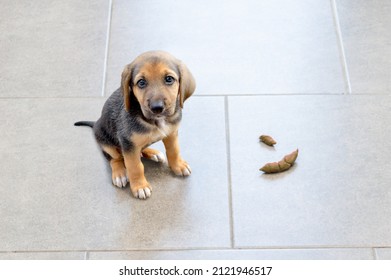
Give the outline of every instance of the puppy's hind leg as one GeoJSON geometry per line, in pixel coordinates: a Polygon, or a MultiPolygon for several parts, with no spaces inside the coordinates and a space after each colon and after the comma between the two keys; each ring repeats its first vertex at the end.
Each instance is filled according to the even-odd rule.
{"type": "Polygon", "coordinates": [[[163,153],[157,150],[150,148],[146,148],[142,150],[142,156],[149,159],[154,161],[157,162],[165,162],[166,160],[166,159],[163,153]]]}
{"type": "Polygon", "coordinates": [[[109,154],[109,160],[112,171],[112,184],[120,188],[125,187],[128,181],[128,179],[125,166],[124,164],[124,160],[121,151],[120,153],[120,149],[114,146],[110,146],[102,145],[102,149],[108,156],[109,154]]]}

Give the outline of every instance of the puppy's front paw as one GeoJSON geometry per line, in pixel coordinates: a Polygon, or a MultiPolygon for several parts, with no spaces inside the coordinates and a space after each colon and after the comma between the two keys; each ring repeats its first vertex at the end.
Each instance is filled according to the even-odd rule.
{"type": "Polygon", "coordinates": [[[189,176],[191,173],[191,169],[188,163],[185,161],[181,159],[176,162],[171,164],[170,166],[173,172],[178,176],[189,176]]]}
{"type": "Polygon", "coordinates": [[[121,188],[125,187],[128,181],[128,178],[126,174],[126,169],[124,168],[120,169],[114,170],[112,172],[112,182],[114,186],[121,188]]]}
{"type": "Polygon", "coordinates": [[[152,189],[150,185],[146,182],[147,183],[136,185],[138,184],[136,184],[132,186],[131,184],[131,190],[134,197],[141,199],[146,199],[151,196],[152,189]]]}

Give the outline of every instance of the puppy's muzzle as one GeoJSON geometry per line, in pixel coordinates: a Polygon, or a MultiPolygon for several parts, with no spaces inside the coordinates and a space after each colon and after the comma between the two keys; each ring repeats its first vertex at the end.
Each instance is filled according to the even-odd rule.
{"type": "Polygon", "coordinates": [[[154,101],[151,101],[149,104],[149,109],[155,114],[159,114],[163,112],[165,108],[165,105],[163,100],[158,100],[154,101]]]}

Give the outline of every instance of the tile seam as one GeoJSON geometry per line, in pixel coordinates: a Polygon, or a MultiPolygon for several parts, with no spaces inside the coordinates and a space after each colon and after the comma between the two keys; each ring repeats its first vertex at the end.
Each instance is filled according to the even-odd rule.
{"type": "MultiPolygon", "coordinates": [[[[319,246],[311,247],[313,246],[293,247],[288,246],[286,247],[277,247],[238,247],[234,248],[224,247],[218,247],[214,248],[210,247],[209,248],[205,247],[181,248],[156,248],[146,249],[110,250],[103,250],[101,249],[85,251],[83,250],[71,250],[37,251],[0,251],[0,254],[4,254],[6,253],[10,254],[15,253],[15,254],[22,253],[84,253],[84,258],[89,258],[90,253],[109,252],[139,252],[146,251],[144,252],[153,251],[246,251],[269,250],[311,250],[334,249],[354,249],[352,250],[361,249],[365,249],[375,251],[378,247],[373,247],[361,246],[357,247],[343,246],[319,246]]],[[[391,248],[389,247],[383,247],[386,248],[391,248]]]]}
{"type": "MultiPolygon", "coordinates": [[[[284,96],[336,96],[340,96],[344,93],[338,94],[289,94],[281,93],[279,94],[205,94],[199,95],[197,94],[192,96],[192,98],[197,97],[195,98],[218,97],[261,97],[284,96]]],[[[107,96],[96,96],[92,95],[90,96],[16,96],[12,97],[8,96],[0,96],[0,100],[9,100],[16,99],[14,100],[25,99],[103,99],[107,96]]],[[[358,93],[354,95],[370,95],[370,96],[374,95],[387,96],[391,94],[386,93],[382,94],[372,93],[358,93]]]]}
{"type": "Polygon", "coordinates": [[[103,69],[102,86],[101,97],[103,97],[105,96],[105,92],[107,75],[107,66],[108,62],[109,44],[110,40],[111,28],[112,12],[113,0],[109,0],[108,18],[107,23],[106,37],[105,48],[105,54],[104,58],[103,69]]]}
{"type": "Polygon", "coordinates": [[[232,190],[232,186],[231,165],[230,140],[229,118],[229,111],[228,96],[224,96],[225,123],[226,147],[227,159],[227,170],[228,190],[229,214],[230,236],[230,242],[231,248],[235,248],[234,227],[233,211],[232,190]]]}
{"type": "Polygon", "coordinates": [[[340,53],[340,58],[345,82],[346,94],[352,94],[351,84],[349,70],[348,68],[346,54],[343,42],[342,34],[338,12],[337,7],[336,0],[330,0],[333,17],[337,39],[338,46],[340,53]]]}
{"type": "Polygon", "coordinates": [[[375,260],[379,260],[378,251],[377,253],[377,248],[375,247],[372,248],[373,257],[375,260]]]}
{"type": "MultiPolygon", "coordinates": [[[[339,96],[344,94],[344,92],[336,93],[319,92],[309,93],[300,93],[296,92],[286,93],[281,92],[279,93],[228,93],[224,94],[220,93],[200,94],[196,94],[192,96],[199,97],[225,97],[223,96],[232,97],[239,97],[244,96],[242,97],[261,96],[339,96]]],[[[366,94],[371,94],[369,93],[363,93],[366,94]]],[[[386,94],[388,93],[383,93],[386,94]]]]}
{"type": "MultiPolygon", "coordinates": [[[[220,94],[214,95],[216,94],[206,95],[193,95],[192,98],[200,98],[221,97],[278,97],[301,96],[321,97],[330,96],[341,96],[346,95],[342,93],[340,94],[224,94],[220,94]]],[[[33,99],[40,100],[45,99],[49,100],[60,99],[69,99],[80,100],[84,99],[86,100],[90,99],[95,100],[105,100],[107,96],[102,96],[97,96],[34,96],[4,97],[0,97],[0,101],[5,100],[35,100],[33,99]]],[[[351,96],[371,96],[390,97],[391,94],[387,93],[355,93],[351,96]]]]}
{"type": "Polygon", "coordinates": [[[297,249],[304,250],[309,249],[313,250],[318,249],[363,249],[372,250],[373,246],[371,245],[354,246],[338,245],[320,245],[314,246],[308,245],[310,246],[238,246],[234,249],[249,250],[272,250],[277,249],[275,250],[282,249],[290,249],[294,250],[297,249]]]}
{"type": "MultiPolygon", "coordinates": [[[[220,97],[279,97],[300,96],[322,97],[329,96],[340,96],[344,95],[343,93],[337,94],[286,94],[282,93],[280,94],[211,94],[193,95],[192,98],[197,98],[220,97]]],[[[22,96],[12,97],[0,96],[0,100],[5,100],[36,99],[49,99],[47,100],[54,99],[95,99],[102,100],[106,99],[106,96],[95,96],[22,96]]],[[[391,93],[362,93],[358,92],[351,95],[358,96],[382,96],[386,97],[391,96],[391,93]]]]}

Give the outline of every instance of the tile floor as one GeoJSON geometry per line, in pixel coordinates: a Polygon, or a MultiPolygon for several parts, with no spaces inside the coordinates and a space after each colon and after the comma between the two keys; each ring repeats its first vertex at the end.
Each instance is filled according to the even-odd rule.
{"type": "Polygon", "coordinates": [[[391,259],[391,124],[391,26],[389,1],[308,0],[176,1],[75,0],[34,2],[23,0],[3,2],[0,11],[0,128],[3,134],[0,140],[0,197],[0,259],[355,259],[391,259]],[[188,179],[176,178],[165,165],[145,161],[146,176],[154,187],[153,196],[146,201],[134,200],[128,188],[120,190],[111,185],[108,165],[101,155],[89,129],[73,127],[75,120],[96,120],[106,99],[118,86],[122,68],[140,53],[152,49],[161,49],[171,52],[187,63],[197,80],[196,94],[186,102],[180,136],[183,154],[192,167],[193,173],[188,179]],[[263,163],[276,160],[298,147],[301,153],[293,169],[281,174],[265,175],[257,171],[263,163]],[[264,133],[272,135],[279,141],[274,149],[258,143],[258,136],[264,133]]]}

